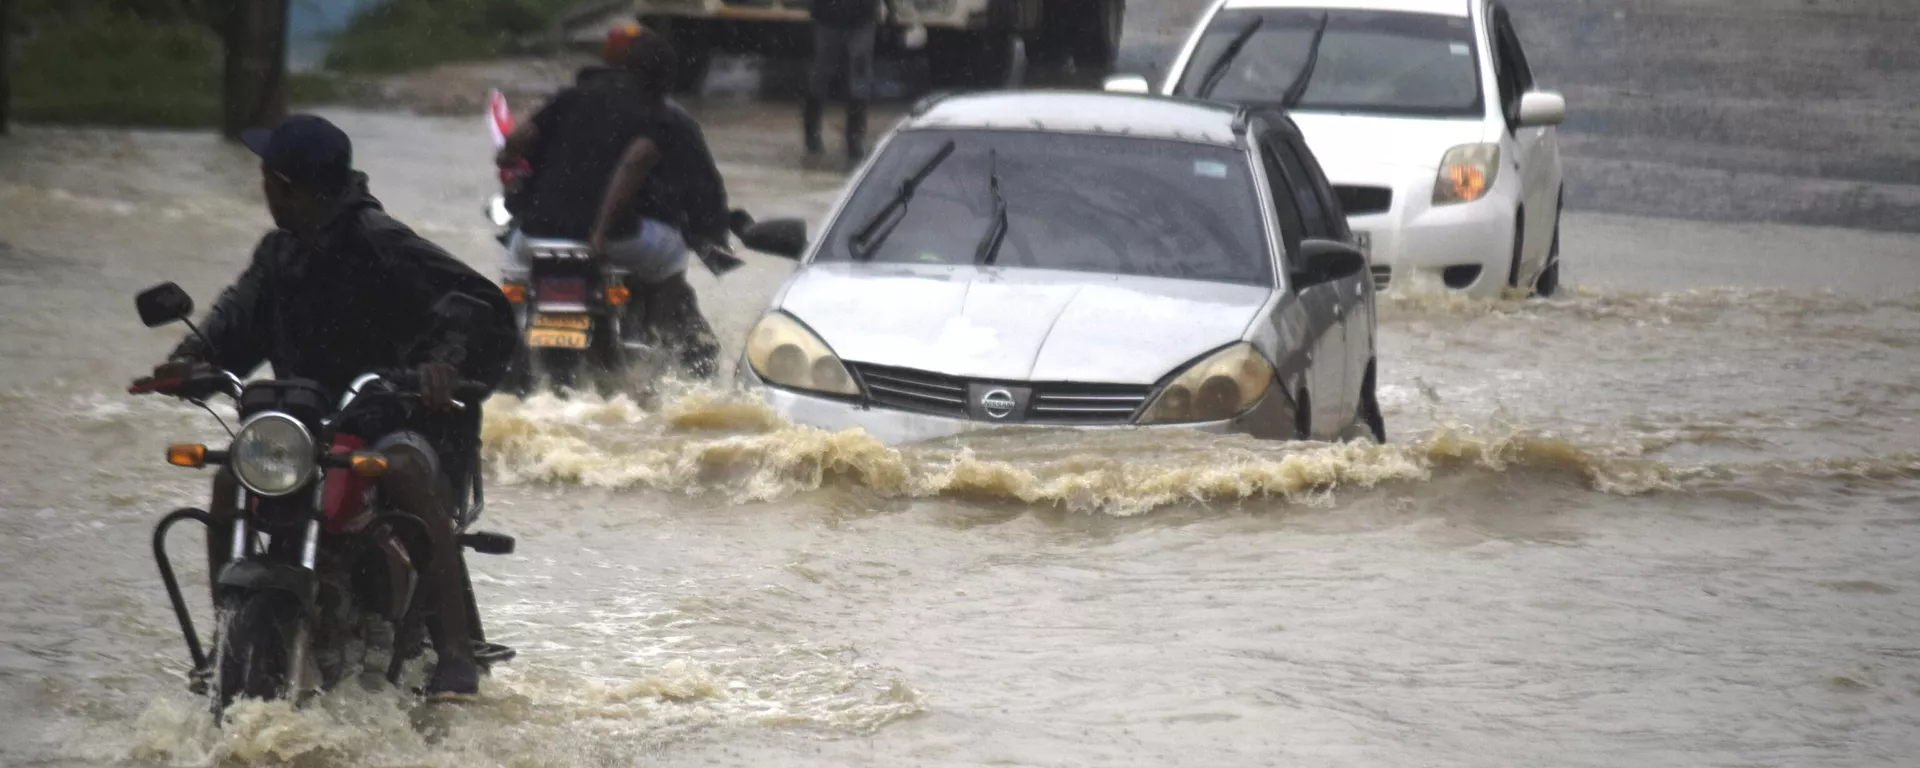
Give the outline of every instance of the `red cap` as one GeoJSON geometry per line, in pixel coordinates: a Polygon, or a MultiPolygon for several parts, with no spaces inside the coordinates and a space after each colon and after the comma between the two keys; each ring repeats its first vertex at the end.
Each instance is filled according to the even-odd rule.
{"type": "Polygon", "coordinates": [[[620,66],[624,61],[629,47],[633,40],[640,35],[644,27],[637,23],[627,23],[613,28],[608,31],[603,51],[603,58],[606,63],[613,66],[620,66]]]}

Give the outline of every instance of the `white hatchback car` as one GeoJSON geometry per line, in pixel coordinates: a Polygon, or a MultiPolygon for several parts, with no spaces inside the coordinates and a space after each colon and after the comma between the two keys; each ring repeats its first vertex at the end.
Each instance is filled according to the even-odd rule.
{"type": "MultiPolygon", "coordinates": [[[[1218,0],[1186,41],[1160,91],[1169,94],[1285,109],[1296,122],[1336,188],[1351,229],[1370,252],[1377,286],[1419,281],[1482,297],[1499,296],[1508,286],[1550,296],[1559,283],[1559,223],[1564,187],[1555,126],[1564,121],[1566,106],[1560,94],[1538,90],[1505,6],[1498,0],[1218,0]]],[[[1114,90],[1136,89],[1145,84],[1136,79],[1109,81],[1114,90]]]]}

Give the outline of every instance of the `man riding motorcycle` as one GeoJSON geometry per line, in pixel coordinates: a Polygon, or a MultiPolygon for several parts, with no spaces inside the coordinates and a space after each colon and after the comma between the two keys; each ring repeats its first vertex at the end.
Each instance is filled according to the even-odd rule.
{"type": "MultiPolygon", "coordinates": [[[[262,187],[277,229],[263,237],[239,280],[224,291],[195,336],[190,334],[152,374],[155,382],[183,379],[196,366],[213,365],[244,377],[265,361],[279,378],[309,378],[339,398],[357,374],[373,369],[417,369],[428,414],[375,442],[390,463],[379,482],[379,492],[397,508],[428,523],[432,556],[422,582],[435,609],[428,629],[439,660],[426,691],[432,695],[477,694],[479,672],[473,653],[449,479],[480,468],[455,466],[478,439],[479,408],[451,409],[456,382],[463,378],[493,387],[499,382],[518,342],[509,302],[496,285],[388,215],[368,190],[366,174],[353,170],[350,139],[339,128],[317,116],[295,114],[270,131],[249,131],[242,140],[262,158],[262,187]],[[466,293],[492,308],[461,329],[437,325],[431,308],[450,293],[466,293]]],[[[218,522],[233,520],[238,486],[230,468],[215,477],[210,513],[218,522]]],[[[208,542],[209,573],[216,578],[231,551],[226,525],[213,525],[208,542]]]]}
{"type": "Polygon", "coordinates": [[[675,78],[676,57],[670,45],[659,33],[639,26],[624,47],[609,46],[609,58],[620,62],[622,70],[586,73],[513,131],[495,160],[502,169],[528,164],[532,170],[510,207],[519,222],[508,243],[502,274],[507,279],[523,278],[529,269],[528,238],[556,238],[593,242],[596,256],[627,269],[628,288],[647,315],[637,326],[650,329],[664,346],[678,350],[681,365],[701,378],[716,372],[719,345],[685,276],[688,250],[724,249],[731,226],[724,187],[697,121],[667,98],[675,78]]]}

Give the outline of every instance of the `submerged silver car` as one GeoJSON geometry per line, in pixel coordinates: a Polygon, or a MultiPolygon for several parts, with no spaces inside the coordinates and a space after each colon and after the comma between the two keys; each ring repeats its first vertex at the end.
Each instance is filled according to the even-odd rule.
{"type": "Polygon", "coordinates": [[[792,219],[746,224],[739,230],[747,246],[801,262],[748,335],[739,377],[795,422],[833,429],[858,427],[893,443],[933,439],[984,427],[1182,427],[1284,439],[1385,438],[1376,398],[1374,287],[1334,195],[1293,123],[1282,113],[1157,96],[1090,92],[1003,92],[924,101],[887,136],[827,217],[823,236],[809,242],[804,223],[792,219]]]}

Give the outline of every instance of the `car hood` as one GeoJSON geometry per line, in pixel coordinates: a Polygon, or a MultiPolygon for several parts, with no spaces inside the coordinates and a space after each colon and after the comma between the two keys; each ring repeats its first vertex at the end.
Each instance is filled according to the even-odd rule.
{"type": "Polygon", "coordinates": [[[1332,183],[1366,180],[1368,170],[1382,166],[1392,166],[1437,170],[1446,151],[1455,146],[1486,141],[1484,122],[1478,119],[1441,119],[1296,112],[1290,114],[1332,183]]]}
{"type": "Polygon", "coordinates": [[[845,361],[915,369],[977,379],[1017,381],[1152,384],[1201,354],[1242,338],[1271,293],[1267,288],[1207,282],[1028,269],[835,263],[809,266],[796,275],[778,306],[809,326],[845,361]]]}

